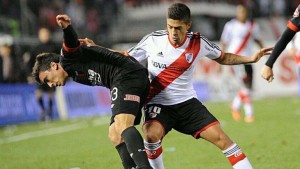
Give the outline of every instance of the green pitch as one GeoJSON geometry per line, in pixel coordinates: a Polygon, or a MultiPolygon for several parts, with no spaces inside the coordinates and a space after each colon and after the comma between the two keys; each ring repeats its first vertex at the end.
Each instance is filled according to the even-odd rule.
{"type": "MultiPolygon", "coordinates": [[[[122,167],[118,154],[109,141],[107,136],[108,134],[109,117],[94,117],[94,118],[65,121],[57,121],[49,123],[40,123],[11,126],[0,128],[0,169],[121,169],[122,167]]],[[[256,122],[252,124],[247,124],[243,122],[234,122],[231,117],[228,107],[229,103],[207,103],[205,104],[212,113],[218,118],[227,134],[239,145],[249,158],[255,169],[299,169],[300,147],[300,97],[289,97],[287,98],[270,98],[254,101],[256,116],[256,122]]],[[[201,139],[197,141],[191,137],[172,131],[166,137],[163,142],[164,154],[164,160],[166,169],[227,169],[231,168],[228,161],[218,149],[209,143],[201,139]]]]}

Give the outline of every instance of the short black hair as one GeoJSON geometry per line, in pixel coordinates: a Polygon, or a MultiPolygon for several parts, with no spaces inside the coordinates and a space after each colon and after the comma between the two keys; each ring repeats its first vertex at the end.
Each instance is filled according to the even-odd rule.
{"type": "Polygon", "coordinates": [[[175,3],[171,5],[168,9],[168,13],[167,17],[174,20],[182,20],[186,23],[192,22],[191,21],[191,13],[189,7],[182,3],[175,3]]]}
{"type": "Polygon", "coordinates": [[[59,61],[60,55],[53,53],[42,53],[37,55],[35,63],[32,71],[32,75],[37,83],[38,83],[42,85],[44,83],[42,82],[41,82],[39,78],[39,74],[41,71],[45,71],[50,69],[50,63],[52,62],[59,63],[59,61]]]}

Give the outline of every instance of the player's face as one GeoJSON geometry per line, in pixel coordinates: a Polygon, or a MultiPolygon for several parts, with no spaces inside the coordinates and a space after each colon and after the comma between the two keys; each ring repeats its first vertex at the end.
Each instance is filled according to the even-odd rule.
{"type": "Polygon", "coordinates": [[[58,63],[52,62],[51,61],[51,66],[49,70],[43,71],[42,70],[39,74],[39,77],[41,82],[46,84],[50,87],[64,86],[66,82],[68,76],[67,74],[58,63]]]}
{"type": "Polygon", "coordinates": [[[247,20],[247,9],[243,6],[239,5],[236,10],[236,16],[239,21],[244,22],[247,20]]]}
{"type": "Polygon", "coordinates": [[[181,20],[175,20],[168,18],[167,19],[167,28],[169,35],[169,39],[174,46],[178,46],[182,44],[186,37],[186,34],[189,29],[191,26],[191,22],[189,23],[188,24],[181,20]]]}

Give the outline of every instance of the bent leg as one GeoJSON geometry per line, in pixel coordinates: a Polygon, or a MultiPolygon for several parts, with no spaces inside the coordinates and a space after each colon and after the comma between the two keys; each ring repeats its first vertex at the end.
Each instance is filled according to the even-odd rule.
{"type": "Polygon", "coordinates": [[[249,161],[238,145],[233,142],[224,132],[219,124],[217,124],[208,128],[200,133],[200,137],[212,143],[222,150],[222,151],[228,159],[234,169],[252,169],[252,167],[249,161]]]}
{"type": "Polygon", "coordinates": [[[130,156],[129,151],[128,153],[127,147],[122,138],[116,131],[115,127],[115,123],[113,123],[109,128],[109,138],[112,143],[115,147],[118,152],[120,157],[122,161],[122,166],[123,164],[124,169],[131,169],[136,167],[136,165],[133,160],[130,156]]]}
{"type": "Polygon", "coordinates": [[[164,168],[163,159],[163,152],[161,142],[163,141],[161,141],[165,133],[163,126],[157,121],[149,121],[143,125],[144,138],[145,138],[144,142],[147,155],[149,161],[151,166],[154,169],[162,169],[164,168]]]}
{"type": "Polygon", "coordinates": [[[119,114],[114,117],[115,122],[115,129],[118,134],[124,141],[126,145],[128,151],[138,168],[145,169],[151,168],[150,167],[150,165],[147,159],[142,137],[138,131],[133,125],[134,125],[135,116],[131,114],[119,114]]]}

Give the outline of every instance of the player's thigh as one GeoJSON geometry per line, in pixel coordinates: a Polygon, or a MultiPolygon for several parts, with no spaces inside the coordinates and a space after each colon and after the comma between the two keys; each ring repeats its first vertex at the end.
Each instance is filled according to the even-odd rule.
{"type": "Polygon", "coordinates": [[[167,106],[159,104],[147,104],[144,109],[145,117],[145,121],[143,127],[145,137],[149,137],[153,139],[156,137],[160,137],[157,139],[160,139],[170,131],[172,130],[172,129],[175,125],[177,121],[175,117],[171,115],[174,115],[174,110],[173,112],[172,106],[167,106]]]}
{"type": "Polygon", "coordinates": [[[200,138],[200,133],[208,127],[219,123],[218,121],[209,111],[198,99],[194,98],[191,99],[181,104],[176,110],[179,116],[181,117],[180,120],[174,128],[175,129],[180,132],[186,134],[190,135],[197,139],[200,138]]]}
{"type": "Polygon", "coordinates": [[[149,82],[148,78],[143,75],[146,73],[141,72],[137,72],[129,75],[127,75],[118,80],[112,85],[111,90],[111,102],[112,116],[111,123],[115,122],[114,121],[114,117],[119,114],[130,114],[136,116],[134,124],[136,125],[140,123],[140,121],[142,114],[141,109],[146,98],[148,94],[149,88],[149,82]]]}

